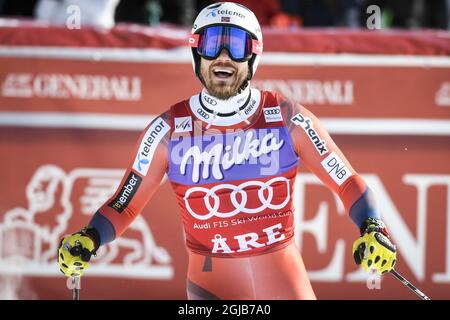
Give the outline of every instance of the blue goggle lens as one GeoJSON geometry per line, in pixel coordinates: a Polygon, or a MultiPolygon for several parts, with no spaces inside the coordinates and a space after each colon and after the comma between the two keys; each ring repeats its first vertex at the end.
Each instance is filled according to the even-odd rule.
{"type": "Polygon", "coordinates": [[[236,61],[244,61],[249,59],[252,54],[252,38],[249,33],[241,29],[235,27],[219,26],[215,26],[204,29],[200,36],[197,51],[202,57],[209,59],[214,59],[218,57],[223,49],[226,48],[229,53],[231,58],[236,61]]]}

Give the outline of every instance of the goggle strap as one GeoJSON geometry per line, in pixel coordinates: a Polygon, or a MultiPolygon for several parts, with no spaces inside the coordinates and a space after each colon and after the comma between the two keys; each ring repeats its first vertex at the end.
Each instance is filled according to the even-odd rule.
{"type": "Polygon", "coordinates": [[[189,43],[190,47],[194,47],[194,48],[198,47],[199,37],[201,35],[197,34],[191,34],[189,38],[189,43]]]}
{"type": "Polygon", "coordinates": [[[261,55],[263,50],[263,46],[262,42],[258,41],[259,40],[252,39],[252,53],[256,54],[257,55],[261,55]]]}

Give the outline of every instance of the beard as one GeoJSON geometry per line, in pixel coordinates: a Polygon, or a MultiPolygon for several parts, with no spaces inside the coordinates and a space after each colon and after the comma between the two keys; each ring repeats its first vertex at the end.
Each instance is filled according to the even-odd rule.
{"type": "Polygon", "coordinates": [[[202,63],[200,70],[201,80],[205,86],[209,94],[219,99],[223,100],[227,100],[232,97],[239,93],[245,87],[247,83],[246,81],[248,73],[248,64],[246,63],[244,68],[237,69],[235,66],[230,63],[225,63],[220,62],[209,65],[211,66],[206,67],[202,63]],[[212,70],[216,67],[224,67],[231,68],[235,71],[232,76],[232,81],[218,81],[214,79],[214,74],[212,70]]]}

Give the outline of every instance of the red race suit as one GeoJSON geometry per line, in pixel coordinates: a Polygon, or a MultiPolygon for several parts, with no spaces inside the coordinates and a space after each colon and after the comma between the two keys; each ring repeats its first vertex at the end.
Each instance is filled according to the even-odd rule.
{"type": "Polygon", "coordinates": [[[90,226],[98,230],[102,246],[120,236],[142,210],[159,186],[166,173],[176,195],[185,232],[189,258],[187,281],[187,293],[189,299],[316,299],[302,259],[294,241],[294,215],[293,190],[300,161],[340,198],[347,212],[358,227],[369,216],[377,217],[378,213],[373,208],[368,188],[333,141],[318,119],[307,109],[284,98],[277,93],[249,88],[233,99],[228,113],[214,111],[213,106],[222,103],[204,91],[176,104],[152,121],[140,136],[133,158],[115,194],[99,209],[90,222],[90,226]]]}

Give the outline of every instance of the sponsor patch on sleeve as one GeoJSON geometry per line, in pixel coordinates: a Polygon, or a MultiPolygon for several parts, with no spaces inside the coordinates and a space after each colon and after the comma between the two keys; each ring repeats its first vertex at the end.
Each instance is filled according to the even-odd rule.
{"type": "Polygon", "coordinates": [[[175,125],[174,132],[178,133],[187,132],[193,131],[192,130],[192,117],[188,116],[189,117],[176,117],[174,120],[174,127],[175,125]]]}
{"type": "Polygon", "coordinates": [[[134,196],[141,183],[142,178],[136,174],[131,171],[119,192],[116,196],[108,205],[119,213],[122,213],[123,211],[128,205],[134,196]]]}
{"type": "Polygon", "coordinates": [[[313,125],[313,121],[309,118],[304,116],[300,113],[297,114],[291,118],[291,122],[298,126],[299,126],[304,130],[308,137],[311,141],[314,144],[315,148],[321,156],[325,155],[328,151],[326,147],[326,141],[322,140],[321,138],[315,129],[313,125]]]}
{"type": "Polygon", "coordinates": [[[146,176],[156,149],[159,143],[166,133],[170,130],[170,126],[161,118],[157,118],[148,129],[142,141],[137,154],[133,165],[133,169],[145,176],[146,176]]]}
{"type": "Polygon", "coordinates": [[[283,121],[281,110],[279,106],[275,106],[277,107],[272,107],[264,108],[263,111],[266,123],[267,122],[276,122],[283,121]]]}
{"type": "Polygon", "coordinates": [[[346,167],[344,163],[335,152],[331,152],[321,163],[323,167],[327,172],[330,177],[340,186],[351,176],[350,170],[346,167]]]}

